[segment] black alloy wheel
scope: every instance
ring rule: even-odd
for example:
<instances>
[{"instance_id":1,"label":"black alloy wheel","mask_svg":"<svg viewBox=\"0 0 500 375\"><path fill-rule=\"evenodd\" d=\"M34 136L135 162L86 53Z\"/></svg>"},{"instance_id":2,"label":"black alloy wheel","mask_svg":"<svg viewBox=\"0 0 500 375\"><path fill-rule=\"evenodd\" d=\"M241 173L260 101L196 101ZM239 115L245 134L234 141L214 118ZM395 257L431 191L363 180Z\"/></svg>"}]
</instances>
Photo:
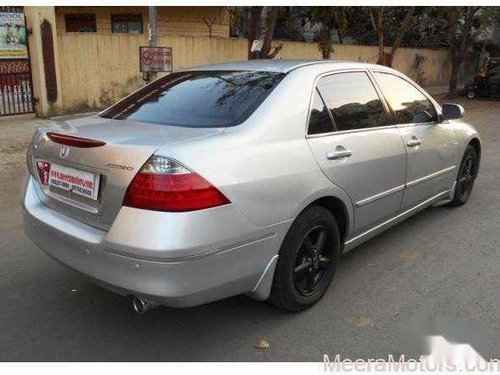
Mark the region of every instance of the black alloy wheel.
<instances>
[{"instance_id":1,"label":"black alloy wheel","mask_svg":"<svg viewBox=\"0 0 500 375\"><path fill-rule=\"evenodd\" d=\"M477 176L479 165L479 157L477 151L473 146L469 145L466 149L461 163L457 179L454 193L452 201L450 203L451 206L460 206L467 202L471 194L474 183Z\"/></svg>"},{"instance_id":2,"label":"black alloy wheel","mask_svg":"<svg viewBox=\"0 0 500 375\"><path fill-rule=\"evenodd\" d=\"M289 311L301 311L313 305L322 298L332 281L336 268L341 248L341 238L335 216L327 209L320 206L309 206L295 220L284 239L280 250L274 275L271 293L269 301L276 306Z\"/></svg>"},{"instance_id":3,"label":"black alloy wheel","mask_svg":"<svg viewBox=\"0 0 500 375\"><path fill-rule=\"evenodd\" d=\"M329 253L329 249L325 246L328 238L328 231L326 227L321 225L313 228L305 235L298 247L294 271L294 286L299 293L304 296L308 296L316 292L327 272L329 265L332 260L332 254Z\"/></svg>"}]
</instances>

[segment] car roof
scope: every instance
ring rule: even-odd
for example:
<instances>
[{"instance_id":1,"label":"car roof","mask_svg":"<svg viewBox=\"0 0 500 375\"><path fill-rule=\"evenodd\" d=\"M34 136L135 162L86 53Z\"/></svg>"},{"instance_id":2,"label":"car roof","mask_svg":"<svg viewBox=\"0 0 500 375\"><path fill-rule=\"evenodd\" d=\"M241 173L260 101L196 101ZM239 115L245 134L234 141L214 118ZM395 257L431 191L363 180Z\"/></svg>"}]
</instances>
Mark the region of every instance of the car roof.
<instances>
[{"instance_id":1,"label":"car roof","mask_svg":"<svg viewBox=\"0 0 500 375\"><path fill-rule=\"evenodd\" d=\"M185 71L212 71L216 70L237 71L265 71L282 73L286 73L299 68L323 65L327 68L337 68L341 69L350 68L367 68L374 67L381 68L381 66L377 65L353 61L341 60L285 60L280 59L276 60L253 60L214 64L196 66L183 69Z\"/></svg>"}]
</instances>

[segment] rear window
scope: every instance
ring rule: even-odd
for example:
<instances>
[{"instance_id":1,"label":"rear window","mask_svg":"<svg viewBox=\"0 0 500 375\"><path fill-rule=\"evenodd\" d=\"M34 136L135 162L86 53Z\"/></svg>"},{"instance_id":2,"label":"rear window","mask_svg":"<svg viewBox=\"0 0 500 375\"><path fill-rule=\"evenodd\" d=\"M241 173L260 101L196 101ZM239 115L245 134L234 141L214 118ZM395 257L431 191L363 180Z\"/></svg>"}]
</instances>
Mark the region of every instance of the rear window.
<instances>
[{"instance_id":1,"label":"rear window","mask_svg":"<svg viewBox=\"0 0 500 375\"><path fill-rule=\"evenodd\" d=\"M225 127L238 125L247 119L279 83L284 77L284 73L266 72L228 71L174 72L157 80L104 111L101 116L105 118L135 121L185 127Z\"/></svg>"}]
</instances>

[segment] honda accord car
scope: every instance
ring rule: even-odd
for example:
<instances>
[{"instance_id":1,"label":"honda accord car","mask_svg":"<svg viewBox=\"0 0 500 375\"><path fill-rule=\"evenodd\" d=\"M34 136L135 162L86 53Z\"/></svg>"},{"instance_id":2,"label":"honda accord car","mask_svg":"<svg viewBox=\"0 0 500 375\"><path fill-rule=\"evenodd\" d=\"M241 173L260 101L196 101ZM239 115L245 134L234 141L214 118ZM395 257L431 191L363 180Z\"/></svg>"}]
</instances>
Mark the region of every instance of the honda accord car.
<instances>
[{"instance_id":1,"label":"honda accord car","mask_svg":"<svg viewBox=\"0 0 500 375\"><path fill-rule=\"evenodd\" d=\"M464 109L456 104L439 105L428 93L400 72L378 65L339 61L276 61L229 63L197 67L171 73L147 85L97 115L62 122L36 131L27 154L28 174L22 195L25 229L30 239L50 256L108 288L132 299L135 310L142 313L154 304L180 307L197 305L243 293L290 311L300 311L319 301L331 283L340 255L430 205L460 206L468 200L479 168L481 144L477 130L462 120Z\"/></svg>"}]
</instances>

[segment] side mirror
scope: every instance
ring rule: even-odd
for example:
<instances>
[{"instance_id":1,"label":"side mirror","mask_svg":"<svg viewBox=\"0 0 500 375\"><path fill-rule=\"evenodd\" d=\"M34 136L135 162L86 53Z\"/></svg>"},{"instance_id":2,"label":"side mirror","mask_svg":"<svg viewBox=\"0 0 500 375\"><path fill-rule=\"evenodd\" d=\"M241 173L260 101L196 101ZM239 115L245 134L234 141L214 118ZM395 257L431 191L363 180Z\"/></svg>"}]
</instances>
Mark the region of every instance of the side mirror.
<instances>
[{"instance_id":1,"label":"side mirror","mask_svg":"<svg viewBox=\"0 0 500 375\"><path fill-rule=\"evenodd\" d=\"M442 109L442 117L445 119L459 119L463 117L465 113L464 109L461 105L457 104L452 104L446 103L448 104L443 104Z\"/></svg>"}]
</instances>

